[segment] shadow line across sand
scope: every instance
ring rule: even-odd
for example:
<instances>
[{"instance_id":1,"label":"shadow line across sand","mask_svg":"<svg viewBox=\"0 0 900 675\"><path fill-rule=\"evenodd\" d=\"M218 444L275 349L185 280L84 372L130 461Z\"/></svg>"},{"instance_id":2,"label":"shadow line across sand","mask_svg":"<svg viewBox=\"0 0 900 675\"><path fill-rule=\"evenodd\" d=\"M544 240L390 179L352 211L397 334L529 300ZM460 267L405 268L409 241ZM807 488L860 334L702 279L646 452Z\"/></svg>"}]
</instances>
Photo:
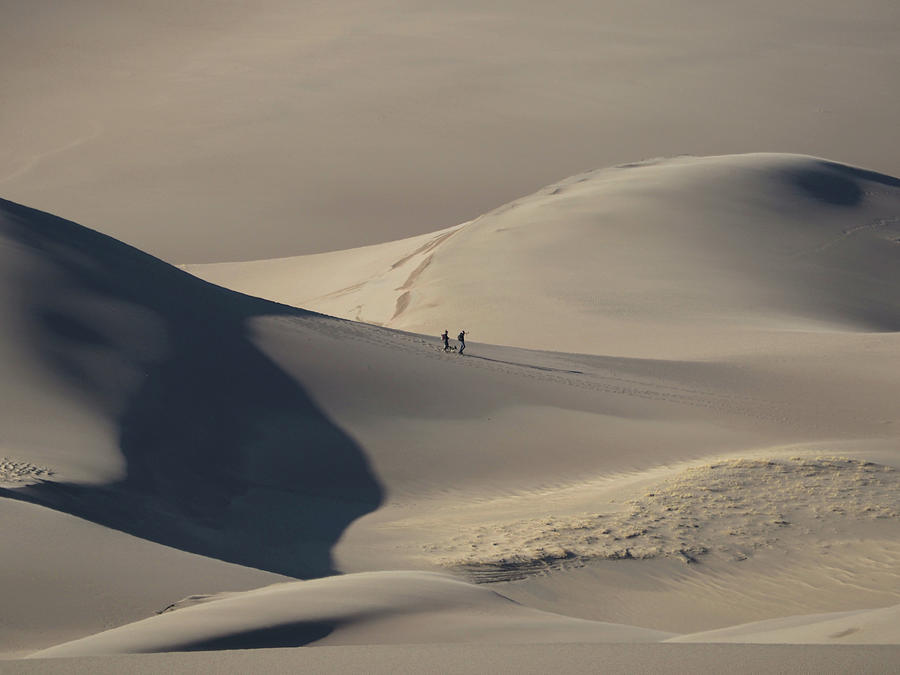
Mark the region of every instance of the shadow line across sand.
<instances>
[{"instance_id":1,"label":"shadow line across sand","mask_svg":"<svg viewBox=\"0 0 900 675\"><path fill-rule=\"evenodd\" d=\"M59 218L0 199L0 235L33 255L51 272L29 280L22 290L32 344L42 359L117 425L119 446L127 465L124 478L104 486L49 482L13 489L0 489L0 495L60 510L149 540L202 555L305 579L333 573L330 551L349 523L379 506L384 494L361 448L320 410L303 388L262 353L250 340L246 328L252 316L307 313L239 294L206 283L123 243ZM135 330L134 316L159 329L161 348L153 348L152 330Z\"/></svg>"},{"instance_id":2,"label":"shadow line across sand","mask_svg":"<svg viewBox=\"0 0 900 675\"><path fill-rule=\"evenodd\" d=\"M538 365L506 360L492 358L478 355L466 354L464 356L469 359L476 359L496 363L515 366L527 369L558 373L571 374L584 374L584 372L579 370L564 369Z\"/></svg>"}]
</instances>

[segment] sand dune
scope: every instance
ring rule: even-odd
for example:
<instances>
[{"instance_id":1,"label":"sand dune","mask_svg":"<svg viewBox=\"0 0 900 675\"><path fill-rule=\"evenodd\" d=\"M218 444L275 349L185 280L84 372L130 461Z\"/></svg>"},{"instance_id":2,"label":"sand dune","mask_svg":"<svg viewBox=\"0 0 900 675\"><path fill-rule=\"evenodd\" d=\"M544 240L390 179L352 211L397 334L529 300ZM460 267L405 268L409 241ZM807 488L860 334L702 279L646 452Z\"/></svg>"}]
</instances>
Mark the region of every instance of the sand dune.
<instances>
[{"instance_id":1,"label":"sand dune","mask_svg":"<svg viewBox=\"0 0 900 675\"><path fill-rule=\"evenodd\" d=\"M2 578L4 596L25 607L0 626L5 656L41 651L43 656L340 644L573 642L693 640L898 643L890 617L900 599L895 402L900 394L893 230L899 213L897 180L811 157L756 155L669 160L584 174L458 227L418 238L311 259L318 299L371 322L392 311L382 326L336 318L226 290L74 223L8 202L2 202L2 355L9 368L1 386L0 516L18 532ZM464 316L516 345L522 324L536 327L517 347L473 341L465 357L443 352L436 336L489 262L506 271ZM209 268L276 289L303 286L303 259ZM521 345L552 341L570 335L563 348L538 352ZM424 335L392 328L434 320ZM95 566L89 560L105 545L113 551Z\"/></svg>"},{"instance_id":2,"label":"sand dune","mask_svg":"<svg viewBox=\"0 0 900 675\"><path fill-rule=\"evenodd\" d=\"M898 648L890 645L846 645L829 649L820 645L660 644L459 644L373 645L208 652L151 654L24 660L15 663L16 673L55 674L87 672L97 675L116 675L122 672L152 675L161 672L188 673L214 669L216 673L240 675L249 671L362 672L390 675L397 672L437 672L458 675L470 674L474 669L536 674L561 671L590 675L602 666L603 672L627 675L634 673L684 673L715 672L726 662L730 673L753 675L762 672L790 674L800 668L816 673L891 672L897 662Z\"/></svg>"},{"instance_id":3,"label":"sand dune","mask_svg":"<svg viewBox=\"0 0 900 675\"><path fill-rule=\"evenodd\" d=\"M672 642L709 642L817 644L897 644L900 631L900 605L872 610L865 610L818 615L781 618L701 633L672 638Z\"/></svg>"},{"instance_id":4,"label":"sand dune","mask_svg":"<svg viewBox=\"0 0 900 675\"><path fill-rule=\"evenodd\" d=\"M897 13L895 0L726 2L647 0L634 4L574 0L552 3L517 0L451 3L434 0L376 0L310 4L284 0L198 0L180 5L80 0L76 3L6 0L0 34L0 74L5 87L0 129L0 188L4 197L69 217L176 263L242 260L325 251L413 236L459 223L550 182L588 168L683 152L706 155L774 149L827 156L898 175Z\"/></svg>"},{"instance_id":5,"label":"sand dune","mask_svg":"<svg viewBox=\"0 0 900 675\"><path fill-rule=\"evenodd\" d=\"M329 548L348 522L378 505L382 492L358 446L328 419L297 383L280 371L247 338L244 322L256 312L297 314L302 312L236 296L194 279L145 254L67 221L6 202L2 203L2 224L6 250L25 271L8 284L14 303L10 313L24 335L8 342L27 359L51 368L64 382L61 406L78 408L104 433L100 446L74 449L64 438L71 432L63 425L48 425L57 436L47 440L44 417L56 412L46 408L15 429L48 465L54 479L3 494L44 504L176 547L250 566L301 576L330 571ZM6 381L7 396L37 406L20 393L33 385L35 365L20 378ZM262 529L257 522L270 509L296 513ZM315 519L302 514L315 508Z\"/></svg>"},{"instance_id":6,"label":"sand dune","mask_svg":"<svg viewBox=\"0 0 900 675\"><path fill-rule=\"evenodd\" d=\"M177 607L158 616L94 636L38 652L33 658L51 658L108 654L267 648L308 645L446 643L451 642L484 643L525 642L656 642L672 635L668 633L564 617L523 607L482 586L476 586L439 574L418 572L379 572L331 577L319 580L276 585L219 599L213 598L182 608Z\"/></svg>"},{"instance_id":7,"label":"sand dune","mask_svg":"<svg viewBox=\"0 0 900 675\"><path fill-rule=\"evenodd\" d=\"M97 655L261 649L318 645L458 643L495 644L532 642L551 643L598 643L707 642L806 644L894 644L898 643L897 606L882 609L784 618L677 637L664 632L565 617L523 607L482 586L474 586L439 574L416 572L376 572L341 576L313 581L279 584L251 591L203 598L192 598L152 618L34 653L30 658L65 658Z\"/></svg>"},{"instance_id":8,"label":"sand dune","mask_svg":"<svg viewBox=\"0 0 900 675\"><path fill-rule=\"evenodd\" d=\"M247 293L339 316L422 333L468 329L472 340L559 351L689 359L744 351L782 331L813 330L895 331L900 325L898 261L900 257L900 180L817 158L759 153L752 155L655 160L577 175L497 209L454 230L366 249L262 262L190 266L186 269L208 280ZM357 263L363 257L385 261L374 271Z\"/></svg>"},{"instance_id":9,"label":"sand dune","mask_svg":"<svg viewBox=\"0 0 900 675\"><path fill-rule=\"evenodd\" d=\"M590 559L620 560L670 557L691 565L705 556L720 556L742 562L761 549L779 546L792 554L821 545L825 528L866 529L869 537L891 542L900 538L900 472L891 467L847 458L795 457L765 459L733 459L687 468L656 483L626 502L624 510L611 513L583 514L497 524L485 520L472 532L454 532L453 538L427 547L436 555L443 555L442 563L488 580L516 578L538 570L583 564Z\"/></svg>"},{"instance_id":10,"label":"sand dune","mask_svg":"<svg viewBox=\"0 0 900 675\"><path fill-rule=\"evenodd\" d=\"M0 673L302 672L885 673L900 665L900 198L897 0L557 2L194 0L189 3L0 1L0 192L0 266ZM469 331L467 356L443 352L437 334ZM95 231L21 203L83 222Z\"/></svg>"}]
</instances>

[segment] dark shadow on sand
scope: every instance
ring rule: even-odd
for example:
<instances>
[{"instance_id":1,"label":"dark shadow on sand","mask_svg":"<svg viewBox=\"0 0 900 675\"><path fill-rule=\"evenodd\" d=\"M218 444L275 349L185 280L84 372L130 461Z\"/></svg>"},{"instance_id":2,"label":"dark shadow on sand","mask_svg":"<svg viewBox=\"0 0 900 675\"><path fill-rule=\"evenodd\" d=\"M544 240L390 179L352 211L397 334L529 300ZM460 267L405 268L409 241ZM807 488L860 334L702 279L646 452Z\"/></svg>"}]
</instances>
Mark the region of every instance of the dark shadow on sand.
<instances>
[{"instance_id":1,"label":"dark shadow on sand","mask_svg":"<svg viewBox=\"0 0 900 675\"><path fill-rule=\"evenodd\" d=\"M527 369L548 372L567 374L584 374L583 371L567 369L563 369L505 360L498 359L477 355L464 354L463 356L469 359L475 359L490 362L519 367Z\"/></svg>"},{"instance_id":2,"label":"dark shadow on sand","mask_svg":"<svg viewBox=\"0 0 900 675\"><path fill-rule=\"evenodd\" d=\"M320 622L296 622L298 623L252 630L225 636L180 645L170 651L188 652L228 650L291 648L303 646L327 637L337 626Z\"/></svg>"},{"instance_id":3,"label":"dark shadow on sand","mask_svg":"<svg viewBox=\"0 0 900 675\"><path fill-rule=\"evenodd\" d=\"M818 160L812 167L800 169L794 168L786 170L788 180L811 198L829 205L850 207L859 205L863 201L865 194L861 180L894 188L900 187L900 180L891 176L867 170L823 160Z\"/></svg>"},{"instance_id":4,"label":"dark shadow on sand","mask_svg":"<svg viewBox=\"0 0 900 675\"><path fill-rule=\"evenodd\" d=\"M361 448L320 410L299 384L262 353L248 337L248 319L264 315L309 315L300 310L256 299L210 285L129 246L71 222L0 199L0 235L29 250L50 266L50 272L30 282L25 290L31 314L33 346L55 371L80 388L119 428L119 446L128 466L121 482L98 486L48 482L21 488L0 490L0 495L53 508L172 547L239 564L303 578L333 574L330 551L349 523L379 506L383 493ZM138 312L163 329L165 349L154 355L126 330L104 330L128 321L129 312Z\"/></svg>"}]
</instances>

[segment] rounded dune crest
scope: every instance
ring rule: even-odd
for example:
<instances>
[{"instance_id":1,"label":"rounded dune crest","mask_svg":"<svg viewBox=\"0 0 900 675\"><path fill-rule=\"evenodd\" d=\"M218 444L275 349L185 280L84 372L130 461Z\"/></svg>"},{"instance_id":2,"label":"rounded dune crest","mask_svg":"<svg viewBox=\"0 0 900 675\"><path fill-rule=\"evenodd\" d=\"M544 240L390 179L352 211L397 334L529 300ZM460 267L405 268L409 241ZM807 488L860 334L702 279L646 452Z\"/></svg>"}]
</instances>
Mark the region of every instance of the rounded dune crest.
<instances>
[{"instance_id":1,"label":"rounded dune crest","mask_svg":"<svg viewBox=\"0 0 900 675\"><path fill-rule=\"evenodd\" d=\"M437 233L423 246L424 236L408 240L407 253L399 241L382 246L397 258L359 274L360 249L326 255L334 288L321 293L320 256L187 267L203 278L241 291L327 313L427 334L446 325L470 328L473 340L560 351L649 356L692 355L700 338L707 354L711 337L728 346L753 332L794 330L895 331L900 322L900 179L810 156L763 153L745 155L659 159L579 174L501 207L459 227ZM368 247L368 259L377 258L380 247ZM316 289L305 296L298 288Z\"/></svg>"},{"instance_id":2,"label":"rounded dune crest","mask_svg":"<svg viewBox=\"0 0 900 675\"><path fill-rule=\"evenodd\" d=\"M573 618L524 607L493 591L437 573L398 571L351 574L310 581L278 584L242 593L228 594L55 647L33 654L37 658L109 654L293 647L315 643L323 645L358 644L406 644L428 642L517 642L532 639L548 642L657 642L673 635L662 631Z\"/></svg>"}]
</instances>

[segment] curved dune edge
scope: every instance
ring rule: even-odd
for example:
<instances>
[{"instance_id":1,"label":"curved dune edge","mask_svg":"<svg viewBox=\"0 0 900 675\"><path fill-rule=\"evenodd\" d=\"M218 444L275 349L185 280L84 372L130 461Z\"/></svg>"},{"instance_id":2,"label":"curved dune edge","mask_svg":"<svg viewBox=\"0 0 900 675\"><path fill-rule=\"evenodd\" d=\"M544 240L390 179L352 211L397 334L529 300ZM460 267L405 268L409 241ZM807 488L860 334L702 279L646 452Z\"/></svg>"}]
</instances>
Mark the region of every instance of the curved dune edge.
<instances>
[{"instance_id":1,"label":"curved dune edge","mask_svg":"<svg viewBox=\"0 0 900 675\"><path fill-rule=\"evenodd\" d=\"M311 581L278 584L251 591L204 598L191 597L151 618L36 652L28 658L57 658L125 654L283 648L303 646L445 643L486 644L525 643L627 643L646 642L822 644L900 644L900 605L877 609L787 617L685 635L616 624L572 618L524 607L484 588L442 575L424 572L372 572L333 577Z\"/></svg>"},{"instance_id":2,"label":"curved dune edge","mask_svg":"<svg viewBox=\"0 0 900 675\"><path fill-rule=\"evenodd\" d=\"M561 616L521 606L482 586L476 586L444 575L425 572L374 572L331 577L310 581L279 584L248 592L224 595L92 636L39 651L30 658L48 658L110 654L290 647L305 645L434 643L585 642L658 642L672 633Z\"/></svg>"},{"instance_id":3,"label":"curved dune edge","mask_svg":"<svg viewBox=\"0 0 900 675\"><path fill-rule=\"evenodd\" d=\"M0 199L0 310L6 319L0 335L0 357L8 367L3 386L2 426L9 430L0 453L0 496L55 509L165 545L225 561L299 578L334 573L330 549L350 522L381 504L383 492L362 448L325 413L301 383L270 361L249 335L248 325L255 316L308 316L306 312L251 298L208 284L119 241L62 218ZM278 513L278 528L261 528L258 523Z\"/></svg>"},{"instance_id":4,"label":"curved dune edge","mask_svg":"<svg viewBox=\"0 0 900 675\"><path fill-rule=\"evenodd\" d=\"M464 223L443 230L389 242L332 252L257 261L179 265L182 269L213 283L256 296L296 307L307 307L329 315L379 325L388 325L409 298L409 290L419 275L431 263L435 249L468 224Z\"/></svg>"},{"instance_id":5,"label":"curved dune edge","mask_svg":"<svg viewBox=\"0 0 900 675\"><path fill-rule=\"evenodd\" d=\"M277 260L185 266L194 275L241 292L341 317L427 334L466 328L477 341L556 351L654 357L736 352L748 347L759 335L787 331L893 331L900 328L900 282L894 273L900 257L900 179L810 156L762 153L757 154L659 159L588 172L565 179L454 228L415 238L359 249Z\"/></svg>"},{"instance_id":6,"label":"curved dune edge","mask_svg":"<svg viewBox=\"0 0 900 675\"><path fill-rule=\"evenodd\" d=\"M756 622L717 630L697 633L670 638L668 642L714 643L829 644L900 644L900 604L884 608L788 617Z\"/></svg>"}]
</instances>

